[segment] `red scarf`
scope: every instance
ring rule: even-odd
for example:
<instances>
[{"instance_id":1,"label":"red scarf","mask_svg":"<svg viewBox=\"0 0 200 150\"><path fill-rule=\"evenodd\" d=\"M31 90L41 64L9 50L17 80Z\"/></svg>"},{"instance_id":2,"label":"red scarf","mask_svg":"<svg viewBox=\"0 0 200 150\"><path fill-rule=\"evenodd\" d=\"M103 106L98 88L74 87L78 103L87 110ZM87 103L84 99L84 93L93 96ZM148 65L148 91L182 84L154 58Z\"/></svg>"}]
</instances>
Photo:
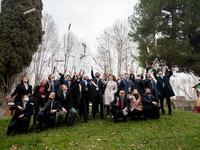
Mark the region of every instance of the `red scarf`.
<instances>
[{"instance_id":1,"label":"red scarf","mask_svg":"<svg viewBox=\"0 0 200 150\"><path fill-rule=\"evenodd\" d=\"M39 94L40 95L42 95L44 91L45 85L43 85L40 87Z\"/></svg>"}]
</instances>

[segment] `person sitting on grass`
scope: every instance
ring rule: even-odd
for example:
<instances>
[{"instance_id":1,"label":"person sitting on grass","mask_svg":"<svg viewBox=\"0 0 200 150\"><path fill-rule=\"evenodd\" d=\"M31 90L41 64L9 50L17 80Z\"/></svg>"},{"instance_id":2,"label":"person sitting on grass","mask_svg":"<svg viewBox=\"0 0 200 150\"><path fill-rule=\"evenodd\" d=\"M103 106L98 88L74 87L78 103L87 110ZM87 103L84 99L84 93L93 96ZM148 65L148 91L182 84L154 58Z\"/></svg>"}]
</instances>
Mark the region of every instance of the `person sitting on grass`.
<instances>
[{"instance_id":1,"label":"person sitting on grass","mask_svg":"<svg viewBox=\"0 0 200 150\"><path fill-rule=\"evenodd\" d=\"M129 109L129 101L127 97L125 97L125 92L124 90L120 90L119 92L119 96L115 97L114 100L110 103L112 108L112 111L111 109L113 116L114 114L114 120L116 123L118 118L123 118L124 123L125 122L128 122L126 118L127 118L128 115L124 113L128 113Z\"/></svg>"},{"instance_id":2,"label":"person sitting on grass","mask_svg":"<svg viewBox=\"0 0 200 150\"><path fill-rule=\"evenodd\" d=\"M151 90L149 88L145 88L145 92L142 98L143 104L144 114L144 118L146 121L149 115L150 113L151 115L151 117L155 119L159 119L159 113L160 107L156 101L154 96L151 94Z\"/></svg>"},{"instance_id":3,"label":"person sitting on grass","mask_svg":"<svg viewBox=\"0 0 200 150\"><path fill-rule=\"evenodd\" d=\"M51 86L51 85L48 81L49 85L49 88L47 93L46 94L45 98L46 103L45 103L44 107L42 107L38 114L36 118L38 120L39 124L39 128L37 132L38 133L40 133L42 129L43 125L45 122L49 124L51 126L49 127L54 127L55 125L56 112L60 111L59 110L59 104L57 100L55 98L55 94L56 96L55 92L51 92L50 94Z\"/></svg>"},{"instance_id":4,"label":"person sitting on grass","mask_svg":"<svg viewBox=\"0 0 200 150\"><path fill-rule=\"evenodd\" d=\"M142 96L141 98L140 94L137 89L134 89L131 95L130 96L131 87L129 87L129 91L127 96L130 101L130 108L132 119L133 120L135 120L135 114L138 118L139 119L140 119L143 112L142 105Z\"/></svg>"},{"instance_id":5,"label":"person sitting on grass","mask_svg":"<svg viewBox=\"0 0 200 150\"><path fill-rule=\"evenodd\" d=\"M15 104L15 105L10 107L10 110L15 110L15 113L10 123L9 124L7 132L7 135L10 135L14 130L15 132L16 133L20 130L21 126L23 129L23 133L28 134L28 129L31 118L31 117L33 114L33 108L32 104L30 104L29 100L29 96L27 95L23 95L21 99L22 101Z\"/></svg>"}]
</instances>

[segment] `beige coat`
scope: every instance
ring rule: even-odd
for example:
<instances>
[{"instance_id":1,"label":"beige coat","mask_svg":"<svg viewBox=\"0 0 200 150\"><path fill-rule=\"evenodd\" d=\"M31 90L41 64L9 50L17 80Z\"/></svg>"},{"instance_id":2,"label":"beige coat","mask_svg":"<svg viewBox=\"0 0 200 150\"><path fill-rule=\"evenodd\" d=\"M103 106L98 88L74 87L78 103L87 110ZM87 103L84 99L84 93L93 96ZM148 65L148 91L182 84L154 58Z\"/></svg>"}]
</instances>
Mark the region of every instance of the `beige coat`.
<instances>
[{"instance_id":1,"label":"beige coat","mask_svg":"<svg viewBox=\"0 0 200 150\"><path fill-rule=\"evenodd\" d=\"M133 96L129 94L127 96L130 101L130 107L131 113L134 109L135 108L142 108L141 101L143 101L139 98L136 100L135 96Z\"/></svg>"},{"instance_id":2,"label":"beige coat","mask_svg":"<svg viewBox=\"0 0 200 150\"><path fill-rule=\"evenodd\" d=\"M107 85L106 86L105 92L104 95L104 105L106 105L110 106L110 102L114 100L114 95L117 91L118 90L117 83L114 81L107 81L109 82L105 81L105 78L102 79L103 84Z\"/></svg>"}]
</instances>

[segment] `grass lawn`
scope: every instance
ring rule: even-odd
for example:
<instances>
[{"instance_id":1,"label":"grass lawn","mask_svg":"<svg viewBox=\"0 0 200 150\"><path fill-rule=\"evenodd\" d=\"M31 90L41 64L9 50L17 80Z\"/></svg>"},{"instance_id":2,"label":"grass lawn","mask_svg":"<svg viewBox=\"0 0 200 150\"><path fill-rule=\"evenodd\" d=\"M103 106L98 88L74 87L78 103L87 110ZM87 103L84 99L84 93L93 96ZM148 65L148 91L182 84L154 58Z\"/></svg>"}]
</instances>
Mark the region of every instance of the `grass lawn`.
<instances>
[{"instance_id":1,"label":"grass lawn","mask_svg":"<svg viewBox=\"0 0 200 150\"><path fill-rule=\"evenodd\" d=\"M161 116L159 120L150 119L146 121L142 119L137 121L131 121L129 118L127 123L122 122L114 123L112 119L107 119L104 121L100 119L100 115L98 113L95 121L91 120L90 119L89 123L84 123L83 120L79 121L76 118L75 123L75 127L70 127L63 124L60 128L46 129L39 134L36 134L36 130L32 130L30 134L27 135L19 134L11 136L5 136L7 129L9 123L11 118L4 118L0 119L0 150L6 150L10 149L13 145L19 149L26 149L24 150L37 149L41 150L44 149L52 150L69 149L114 149L122 149L126 150L131 149L148 149L153 150L157 149L184 150L193 150L200 149L200 114L189 112L183 111L173 110L173 118L167 114Z\"/></svg>"}]
</instances>

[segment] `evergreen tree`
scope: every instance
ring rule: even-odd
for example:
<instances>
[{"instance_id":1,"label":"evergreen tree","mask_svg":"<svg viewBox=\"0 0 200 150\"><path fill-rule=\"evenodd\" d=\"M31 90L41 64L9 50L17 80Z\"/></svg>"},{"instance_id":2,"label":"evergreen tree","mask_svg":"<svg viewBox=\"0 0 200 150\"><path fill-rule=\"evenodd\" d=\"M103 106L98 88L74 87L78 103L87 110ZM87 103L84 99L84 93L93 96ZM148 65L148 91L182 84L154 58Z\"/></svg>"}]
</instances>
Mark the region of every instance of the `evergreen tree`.
<instances>
[{"instance_id":1,"label":"evergreen tree","mask_svg":"<svg viewBox=\"0 0 200 150\"><path fill-rule=\"evenodd\" d=\"M200 75L199 62L200 64L200 40L199 42L200 34L200 1L192 0L140 0L139 3L134 6L134 11L133 15L129 17L129 22L131 25L132 31L131 29L130 35L136 43L138 41L138 47L140 54L139 58L140 64L144 67L146 61L152 62L155 58L159 58L158 64L163 65L167 65L170 67L178 67L182 71L187 71L192 69L198 75ZM164 10L171 12L171 15L166 15L160 12ZM155 35L158 37L157 46L155 46ZM147 47L149 47L151 54L148 54Z\"/></svg>"},{"instance_id":2,"label":"evergreen tree","mask_svg":"<svg viewBox=\"0 0 200 150\"><path fill-rule=\"evenodd\" d=\"M9 78L18 73L24 68L22 67L29 65L32 59L32 54L37 51L38 46L41 42L43 33L41 24L43 4L42 5L42 0L4 0L1 2L0 25L0 75L2 75L5 81ZM33 12L26 15L22 13L26 11L31 9L36 7L36 11Z\"/></svg>"}]
</instances>

